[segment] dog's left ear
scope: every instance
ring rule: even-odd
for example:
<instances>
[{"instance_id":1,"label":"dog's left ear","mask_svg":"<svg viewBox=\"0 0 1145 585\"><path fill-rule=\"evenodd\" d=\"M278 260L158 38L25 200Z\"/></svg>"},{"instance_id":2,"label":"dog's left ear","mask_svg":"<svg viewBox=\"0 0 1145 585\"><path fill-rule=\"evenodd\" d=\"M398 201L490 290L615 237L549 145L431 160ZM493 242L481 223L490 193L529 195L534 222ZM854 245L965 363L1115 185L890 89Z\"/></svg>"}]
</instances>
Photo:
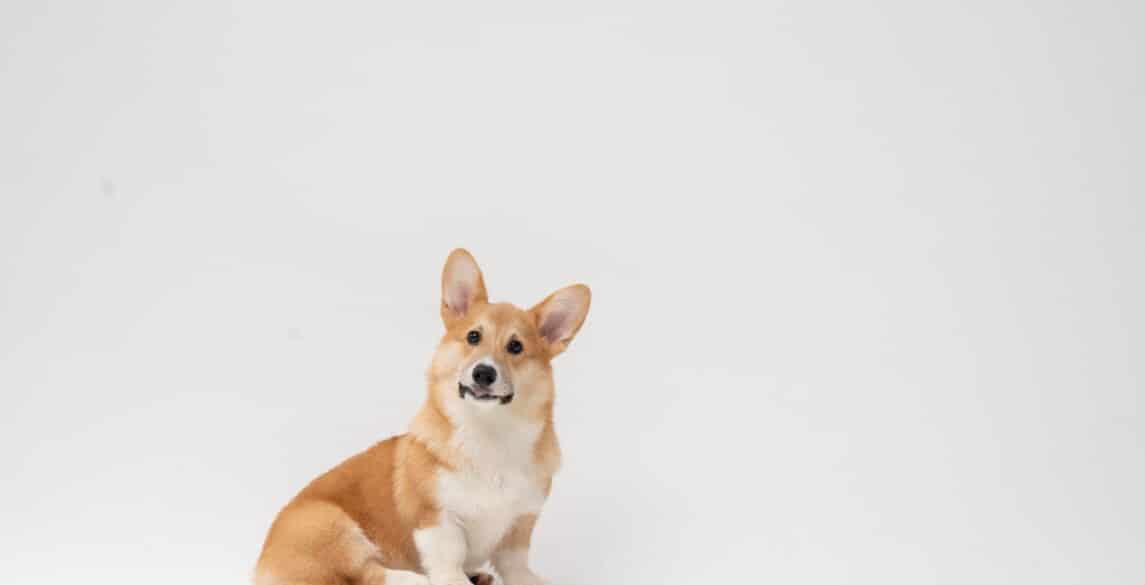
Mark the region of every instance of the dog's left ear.
<instances>
[{"instance_id":1,"label":"dog's left ear","mask_svg":"<svg viewBox=\"0 0 1145 585\"><path fill-rule=\"evenodd\" d=\"M441 315L446 327L451 327L453 323L462 318L477 304L487 302L487 295L482 274L476 262L470 253L464 249L459 248L452 251L446 261L442 275L442 290Z\"/></svg>"},{"instance_id":2,"label":"dog's left ear","mask_svg":"<svg viewBox=\"0 0 1145 585\"><path fill-rule=\"evenodd\" d=\"M563 352L581 327L587 315L591 299L591 291L586 285L576 284L558 290L530 310L542 341L546 346L551 358Z\"/></svg>"}]
</instances>

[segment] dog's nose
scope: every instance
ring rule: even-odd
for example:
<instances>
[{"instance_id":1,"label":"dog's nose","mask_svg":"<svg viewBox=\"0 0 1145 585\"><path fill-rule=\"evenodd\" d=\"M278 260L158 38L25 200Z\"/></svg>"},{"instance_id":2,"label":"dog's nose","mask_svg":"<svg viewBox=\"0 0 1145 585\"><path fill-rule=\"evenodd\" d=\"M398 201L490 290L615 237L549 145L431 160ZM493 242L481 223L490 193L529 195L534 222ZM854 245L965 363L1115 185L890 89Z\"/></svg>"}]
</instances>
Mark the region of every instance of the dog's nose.
<instances>
[{"instance_id":1,"label":"dog's nose","mask_svg":"<svg viewBox=\"0 0 1145 585\"><path fill-rule=\"evenodd\" d=\"M479 364L473 368L472 376L475 382L480 386L487 387L491 385L496 381L497 375L496 369L489 365L485 364Z\"/></svg>"}]
</instances>

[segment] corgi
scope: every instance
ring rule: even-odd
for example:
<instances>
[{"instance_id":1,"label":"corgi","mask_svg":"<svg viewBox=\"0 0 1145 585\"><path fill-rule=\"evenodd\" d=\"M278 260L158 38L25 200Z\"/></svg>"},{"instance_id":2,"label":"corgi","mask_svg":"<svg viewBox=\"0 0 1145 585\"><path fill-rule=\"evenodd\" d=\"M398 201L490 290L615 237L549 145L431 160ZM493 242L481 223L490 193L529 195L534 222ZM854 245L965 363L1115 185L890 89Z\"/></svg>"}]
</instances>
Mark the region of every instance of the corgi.
<instances>
[{"instance_id":1,"label":"corgi","mask_svg":"<svg viewBox=\"0 0 1145 585\"><path fill-rule=\"evenodd\" d=\"M490 564L506 585L547 585L529 566L530 538L562 458L553 423L554 385L551 360L566 349L585 321L591 300L590 288L580 283L560 289L526 311L507 303L489 303L481 270L469 252L458 248L448 256L442 274L440 315L446 329L427 371L427 398L404 434L391 437L344 461L309 484L278 514L265 540L254 574L255 585L489 585L494 578L483 570Z\"/></svg>"}]
</instances>

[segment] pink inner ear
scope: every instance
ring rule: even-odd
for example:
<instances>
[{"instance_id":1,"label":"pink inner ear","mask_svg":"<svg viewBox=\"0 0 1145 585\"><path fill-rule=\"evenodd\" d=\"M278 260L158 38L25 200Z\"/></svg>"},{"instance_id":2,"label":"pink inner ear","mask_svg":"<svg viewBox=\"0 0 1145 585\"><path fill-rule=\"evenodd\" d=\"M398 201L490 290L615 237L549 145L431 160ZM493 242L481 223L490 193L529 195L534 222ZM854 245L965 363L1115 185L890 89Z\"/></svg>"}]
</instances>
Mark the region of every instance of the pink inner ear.
<instances>
[{"instance_id":1,"label":"pink inner ear","mask_svg":"<svg viewBox=\"0 0 1145 585\"><path fill-rule=\"evenodd\" d=\"M468 310L469 295L469 291L467 286L461 283L455 283L451 288L451 294L448 303L450 308L457 314L463 314Z\"/></svg>"},{"instance_id":2,"label":"pink inner ear","mask_svg":"<svg viewBox=\"0 0 1145 585\"><path fill-rule=\"evenodd\" d=\"M568 319L568 314L559 310L554 310L544 316L539 330L539 334L550 343L554 343L560 341L564 334L563 328Z\"/></svg>"}]
</instances>

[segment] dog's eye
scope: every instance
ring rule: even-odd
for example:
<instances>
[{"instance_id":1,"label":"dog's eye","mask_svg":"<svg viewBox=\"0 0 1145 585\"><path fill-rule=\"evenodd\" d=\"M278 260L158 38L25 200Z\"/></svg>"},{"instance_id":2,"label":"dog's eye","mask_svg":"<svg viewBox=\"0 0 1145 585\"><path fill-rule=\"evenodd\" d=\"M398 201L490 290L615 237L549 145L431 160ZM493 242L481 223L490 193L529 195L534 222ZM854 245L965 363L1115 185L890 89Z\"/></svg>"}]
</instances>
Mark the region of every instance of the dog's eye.
<instances>
[{"instance_id":1,"label":"dog's eye","mask_svg":"<svg viewBox=\"0 0 1145 585\"><path fill-rule=\"evenodd\" d=\"M520 354L523 350L523 346L521 342L515 339L509 341L506 348L509 353L514 354Z\"/></svg>"},{"instance_id":2,"label":"dog's eye","mask_svg":"<svg viewBox=\"0 0 1145 585\"><path fill-rule=\"evenodd\" d=\"M476 330L470 330L467 335L467 342L471 345L478 345L481 340L481 333Z\"/></svg>"}]
</instances>

